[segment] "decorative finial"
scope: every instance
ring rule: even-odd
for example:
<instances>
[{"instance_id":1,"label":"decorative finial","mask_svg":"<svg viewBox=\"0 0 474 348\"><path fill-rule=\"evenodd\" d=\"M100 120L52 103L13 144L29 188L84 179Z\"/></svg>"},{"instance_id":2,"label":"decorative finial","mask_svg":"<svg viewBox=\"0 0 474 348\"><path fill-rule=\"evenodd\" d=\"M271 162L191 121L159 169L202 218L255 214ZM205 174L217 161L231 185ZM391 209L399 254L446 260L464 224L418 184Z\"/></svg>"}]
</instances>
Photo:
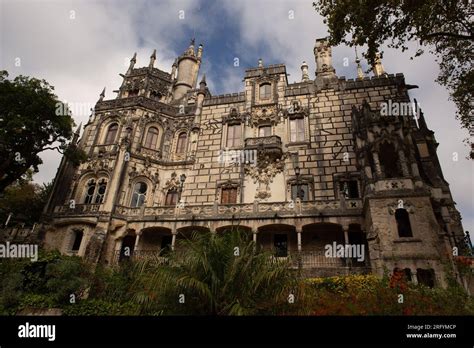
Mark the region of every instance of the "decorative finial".
<instances>
[{"instance_id":1,"label":"decorative finial","mask_svg":"<svg viewBox=\"0 0 474 348\"><path fill-rule=\"evenodd\" d=\"M156 49L154 49L154 50L151 56L150 55L150 60L149 67L150 69L154 67L154 63L156 59Z\"/></svg>"},{"instance_id":2,"label":"decorative finial","mask_svg":"<svg viewBox=\"0 0 474 348\"><path fill-rule=\"evenodd\" d=\"M378 77L385 75L385 72L382 64L381 57L380 53L378 51L375 56L374 64L372 65L372 69L375 76Z\"/></svg>"},{"instance_id":3,"label":"decorative finial","mask_svg":"<svg viewBox=\"0 0 474 348\"><path fill-rule=\"evenodd\" d=\"M302 74L302 82L304 82L309 81L308 66L306 62L304 60L301 66Z\"/></svg>"},{"instance_id":4,"label":"decorative finial","mask_svg":"<svg viewBox=\"0 0 474 348\"><path fill-rule=\"evenodd\" d=\"M100 94L99 102L100 100L101 102L104 98L105 96L105 92L106 88L105 86Z\"/></svg>"},{"instance_id":5,"label":"decorative finial","mask_svg":"<svg viewBox=\"0 0 474 348\"><path fill-rule=\"evenodd\" d=\"M200 86L202 85L207 86L206 80L206 76L204 73L203 76L200 82Z\"/></svg>"},{"instance_id":6,"label":"decorative finial","mask_svg":"<svg viewBox=\"0 0 474 348\"><path fill-rule=\"evenodd\" d=\"M197 57L199 60L202 56L203 49L203 45L201 44L200 43L197 51Z\"/></svg>"},{"instance_id":7,"label":"decorative finial","mask_svg":"<svg viewBox=\"0 0 474 348\"><path fill-rule=\"evenodd\" d=\"M77 128L75 132L76 135L79 135L80 133L80 131L82 127L82 121Z\"/></svg>"},{"instance_id":8,"label":"decorative finial","mask_svg":"<svg viewBox=\"0 0 474 348\"><path fill-rule=\"evenodd\" d=\"M357 65L357 78L359 79L363 79L365 76L363 70L361 66L359 56L358 58L357 46L353 46L355 47L355 54L356 58L355 61Z\"/></svg>"},{"instance_id":9,"label":"decorative finial","mask_svg":"<svg viewBox=\"0 0 474 348\"><path fill-rule=\"evenodd\" d=\"M260 57L258 61L258 66L259 68L263 68L263 61Z\"/></svg>"},{"instance_id":10,"label":"decorative finial","mask_svg":"<svg viewBox=\"0 0 474 348\"><path fill-rule=\"evenodd\" d=\"M133 69L136 62L136 59L137 53L135 52L132 58L131 58L129 67L127 71L127 74L130 74Z\"/></svg>"}]
</instances>

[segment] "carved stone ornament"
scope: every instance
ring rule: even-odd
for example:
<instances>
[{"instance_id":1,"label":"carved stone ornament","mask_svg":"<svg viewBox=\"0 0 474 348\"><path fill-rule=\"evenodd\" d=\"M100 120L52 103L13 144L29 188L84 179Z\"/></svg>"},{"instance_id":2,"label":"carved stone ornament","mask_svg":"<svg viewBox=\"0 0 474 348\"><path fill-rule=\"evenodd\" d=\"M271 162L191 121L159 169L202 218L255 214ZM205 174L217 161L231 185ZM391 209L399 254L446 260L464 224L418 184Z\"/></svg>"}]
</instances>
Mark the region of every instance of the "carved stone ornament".
<instances>
[{"instance_id":1,"label":"carved stone ornament","mask_svg":"<svg viewBox=\"0 0 474 348\"><path fill-rule=\"evenodd\" d=\"M173 172L170 179L168 179L163 187L163 191L170 191L178 190L180 186L179 178L175 172Z\"/></svg>"},{"instance_id":2,"label":"carved stone ornament","mask_svg":"<svg viewBox=\"0 0 474 348\"><path fill-rule=\"evenodd\" d=\"M257 166L250 164L246 164L244 168L245 174L250 176L253 180L258 186L255 196L256 199L263 200L267 199L271 196L271 192L269 186L273 181L276 175L284 170L286 154L280 159L272 160L267 156L263 160L259 160Z\"/></svg>"},{"instance_id":3,"label":"carved stone ornament","mask_svg":"<svg viewBox=\"0 0 474 348\"><path fill-rule=\"evenodd\" d=\"M257 126L263 124L270 124L274 125L278 124L282 115L279 108L277 104L272 105L258 106L253 106L250 115L250 122L252 126Z\"/></svg>"}]
</instances>

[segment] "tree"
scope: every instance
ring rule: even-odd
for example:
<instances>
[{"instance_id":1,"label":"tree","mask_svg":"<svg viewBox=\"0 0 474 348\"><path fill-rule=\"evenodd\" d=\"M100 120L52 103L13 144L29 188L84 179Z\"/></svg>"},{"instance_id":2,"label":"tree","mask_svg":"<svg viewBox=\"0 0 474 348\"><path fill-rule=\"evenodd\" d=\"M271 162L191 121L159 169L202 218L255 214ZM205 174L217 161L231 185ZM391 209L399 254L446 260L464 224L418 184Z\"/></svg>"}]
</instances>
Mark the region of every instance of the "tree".
<instances>
[{"instance_id":1,"label":"tree","mask_svg":"<svg viewBox=\"0 0 474 348\"><path fill-rule=\"evenodd\" d=\"M9 214L12 214L9 225L12 225L21 223L30 226L39 221L42 213L43 208L47 201L52 187L52 182L41 186L32 182L30 169L26 178L22 178L6 188L0 197L0 225L4 224Z\"/></svg>"},{"instance_id":2,"label":"tree","mask_svg":"<svg viewBox=\"0 0 474 348\"><path fill-rule=\"evenodd\" d=\"M136 293L135 298L142 308L142 314L169 314L246 315L281 313L281 309L288 308L288 298L297 285L296 277L285 262L276 262L269 253L257 251L253 241L248 241L244 232L236 230L222 233L194 233L190 239L177 242L177 250L171 253L166 265L150 261L139 264L140 279L135 288Z\"/></svg>"},{"instance_id":3,"label":"tree","mask_svg":"<svg viewBox=\"0 0 474 348\"><path fill-rule=\"evenodd\" d=\"M448 89L451 98L457 106L457 112L456 117L460 120L462 127L472 130L472 124L474 92L474 73L472 65L474 58L474 27L472 19L474 13L471 1L465 0L364 0L355 1L351 0L328 1L323 0L313 4L316 10L325 18L324 22L328 24L330 36L329 40L331 44L336 45L343 43L351 46L356 45L360 46L367 45L367 52L363 53L371 66L374 62L376 54L382 44L391 39L387 47L400 48L404 51L408 49L407 43L413 40L418 41L421 46L426 48L437 57L440 69L437 81ZM424 53L423 49L419 47L411 59ZM474 158L474 151L471 151L471 158Z\"/></svg>"},{"instance_id":4,"label":"tree","mask_svg":"<svg viewBox=\"0 0 474 348\"><path fill-rule=\"evenodd\" d=\"M31 168L36 172L42 161L38 154L45 150L52 149L64 152L73 162L77 164L84 159L84 153L73 146L68 146L67 142L72 136L74 123L67 106L59 101L53 92L54 88L45 81L20 75L11 81L7 79L8 75L7 71L0 71L0 192L4 191L7 186L13 183L23 175ZM56 112L59 110L66 110L66 112Z\"/></svg>"}]
</instances>

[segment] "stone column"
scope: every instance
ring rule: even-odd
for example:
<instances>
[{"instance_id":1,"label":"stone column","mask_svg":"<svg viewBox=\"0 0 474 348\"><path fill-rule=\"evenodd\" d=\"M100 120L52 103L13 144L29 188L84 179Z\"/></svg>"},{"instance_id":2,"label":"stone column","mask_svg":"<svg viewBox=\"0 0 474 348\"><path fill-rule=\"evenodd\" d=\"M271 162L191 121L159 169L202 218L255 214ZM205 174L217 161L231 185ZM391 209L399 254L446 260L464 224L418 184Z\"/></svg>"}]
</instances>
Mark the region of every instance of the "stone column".
<instances>
[{"instance_id":1,"label":"stone column","mask_svg":"<svg viewBox=\"0 0 474 348\"><path fill-rule=\"evenodd\" d=\"M382 176L382 172L380 164L379 157L377 152L375 152L372 154L375 167L375 170L378 177L380 177Z\"/></svg>"},{"instance_id":2,"label":"stone column","mask_svg":"<svg viewBox=\"0 0 474 348\"><path fill-rule=\"evenodd\" d=\"M344 244L347 245L349 244L349 228L350 227L347 226L343 227L344 237ZM352 261L351 259L346 257L345 259L346 267L351 267L352 263Z\"/></svg>"},{"instance_id":3,"label":"stone column","mask_svg":"<svg viewBox=\"0 0 474 348\"><path fill-rule=\"evenodd\" d=\"M297 244L298 252L301 253L302 249L302 238L301 234L302 232L302 228L300 227L298 227L296 231L297 235Z\"/></svg>"},{"instance_id":4,"label":"stone column","mask_svg":"<svg viewBox=\"0 0 474 348\"><path fill-rule=\"evenodd\" d=\"M176 231L172 231L172 237L171 248L173 252L175 249L176 239L177 233Z\"/></svg>"},{"instance_id":5,"label":"stone column","mask_svg":"<svg viewBox=\"0 0 474 348\"><path fill-rule=\"evenodd\" d=\"M412 281L414 285L417 285L418 284L417 273L416 269L415 268L412 272Z\"/></svg>"},{"instance_id":6,"label":"stone column","mask_svg":"<svg viewBox=\"0 0 474 348\"><path fill-rule=\"evenodd\" d=\"M135 244L134 247L134 251L137 251L138 249L139 240L140 240L141 233L137 233L136 236Z\"/></svg>"},{"instance_id":7,"label":"stone column","mask_svg":"<svg viewBox=\"0 0 474 348\"><path fill-rule=\"evenodd\" d=\"M410 175L409 170L407 163L407 160L403 151L404 150L399 150L398 152L403 176L407 177Z\"/></svg>"}]
</instances>

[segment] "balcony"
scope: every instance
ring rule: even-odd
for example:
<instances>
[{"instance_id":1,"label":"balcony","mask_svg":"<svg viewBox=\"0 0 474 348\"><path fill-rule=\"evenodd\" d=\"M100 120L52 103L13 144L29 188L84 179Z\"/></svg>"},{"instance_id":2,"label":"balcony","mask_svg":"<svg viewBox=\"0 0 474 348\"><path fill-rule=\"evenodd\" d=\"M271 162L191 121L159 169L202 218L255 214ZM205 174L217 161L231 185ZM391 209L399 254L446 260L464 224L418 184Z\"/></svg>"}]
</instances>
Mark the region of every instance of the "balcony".
<instances>
[{"instance_id":1,"label":"balcony","mask_svg":"<svg viewBox=\"0 0 474 348\"><path fill-rule=\"evenodd\" d=\"M263 137L253 138L249 138L245 139L245 149L250 150L257 150L259 155L268 156L272 159L277 159L281 158L283 153L282 148L282 142L280 137L275 135Z\"/></svg>"}]
</instances>

